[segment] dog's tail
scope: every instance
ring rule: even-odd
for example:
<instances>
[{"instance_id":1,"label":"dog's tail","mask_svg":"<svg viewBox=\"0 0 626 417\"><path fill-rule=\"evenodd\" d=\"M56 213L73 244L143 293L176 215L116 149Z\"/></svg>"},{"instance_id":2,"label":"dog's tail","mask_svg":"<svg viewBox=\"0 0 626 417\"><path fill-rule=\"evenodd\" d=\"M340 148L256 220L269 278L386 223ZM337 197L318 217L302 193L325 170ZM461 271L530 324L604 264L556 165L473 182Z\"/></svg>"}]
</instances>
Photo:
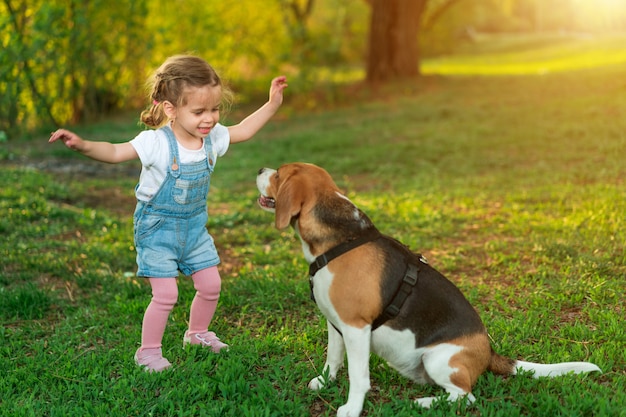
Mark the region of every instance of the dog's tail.
<instances>
[{"instance_id":1,"label":"dog's tail","mask_svg":"<svg viewBox=\"0 0 626 417\"><path fill-rule=\"evenodd\" d=\"M570 373L574 373L576 374L596 371L602 373L601 369L595 364L588 362L566 362L550 364L543 364L520 361L515 361L515 369L514 374L516 374L518 370L529 371L533 372L533 377L537 378L542 377L554 377Z\"/></svg>"},{"instance_id":2,"label":"dog's tail","mask_svg":"<svg viewBox=\"0 0 626 417\"><path fill-rule=\"evenodd\" d=\"M545 377L554 377L571 373L577 374L597 371L602 372L598 366L589 362L566 362L550 364L542 364L511 359L498 354L492 351L491 359L488 368L488 370L496 374L503 375L516 375L519 370L532 372L534 378Z\"/></svg>"}]
</instances>

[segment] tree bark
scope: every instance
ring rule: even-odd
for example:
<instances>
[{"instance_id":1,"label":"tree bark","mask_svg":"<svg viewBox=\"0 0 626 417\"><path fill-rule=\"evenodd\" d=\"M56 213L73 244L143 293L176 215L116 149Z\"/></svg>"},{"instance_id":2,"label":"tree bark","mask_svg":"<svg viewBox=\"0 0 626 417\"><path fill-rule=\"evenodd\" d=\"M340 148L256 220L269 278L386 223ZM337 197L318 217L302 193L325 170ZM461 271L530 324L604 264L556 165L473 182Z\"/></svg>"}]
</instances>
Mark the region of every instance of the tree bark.
<instances>
[{"instance_id":1,"label":"tree bark","mask_svg":"<svg viewBox=\"0 0 626 417\"><path fill-rule=\"evenodd\" d=\"M367 63L367 81L371 83L382 82L397 78L404 78L415 77L419 75L419 60L420 56L418 35L422 16L428 0L371 0L372 10L371 17Z\"/></svg>"}]
</instances>

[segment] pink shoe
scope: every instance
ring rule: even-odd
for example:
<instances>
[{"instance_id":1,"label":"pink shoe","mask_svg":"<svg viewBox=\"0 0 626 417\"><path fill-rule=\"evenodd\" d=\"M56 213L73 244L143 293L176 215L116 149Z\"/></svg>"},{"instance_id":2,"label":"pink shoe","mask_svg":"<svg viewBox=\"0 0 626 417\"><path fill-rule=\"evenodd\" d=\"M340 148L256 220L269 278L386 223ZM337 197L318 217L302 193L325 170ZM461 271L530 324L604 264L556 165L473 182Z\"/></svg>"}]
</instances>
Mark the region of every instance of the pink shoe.
<instances>
[{"instance_id":1,"label":"pink shoe","mask_svg":"<svg viewBox=\"0 0 626 417\"><path fill-rule=\"evenodd\" d=\"M136 351L134 358L137 365L144 367L146 372L160 372L172 366L168 360L162 356L162 348L153 348L141 349L141 348Z\"/></svg>"},{"instance_id":2,"label":"pink shoe","mask_svg":"<svg viewBox=\"0 0 626 417\"><path fill-rule=\"evenodd\" d=\"M214 332L208 332L191 334L187 331L184 336L183 341L183 347L188 344L195 345L201 345L204 347L210 347L214 353L219 353L223 348L227 352L229 347L226 343L221 342Z\"/></svg>"}]
</instances>

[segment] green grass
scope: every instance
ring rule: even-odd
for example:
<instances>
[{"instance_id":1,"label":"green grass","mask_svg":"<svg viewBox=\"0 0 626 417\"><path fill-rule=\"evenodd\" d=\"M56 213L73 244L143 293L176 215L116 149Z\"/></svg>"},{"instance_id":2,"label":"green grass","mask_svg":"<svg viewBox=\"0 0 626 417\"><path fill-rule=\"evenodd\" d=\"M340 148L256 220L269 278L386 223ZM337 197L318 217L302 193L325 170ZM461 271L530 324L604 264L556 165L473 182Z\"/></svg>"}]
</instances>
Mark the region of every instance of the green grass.
<instances>
[{"instance_id":1,"label":"green grass","mask_svg":"<svg viewBox=\"0 0 626 417\"><path fill-rule=\"evenodd\" d=\"M626 63L626 35L622 34L599 35L583 34L552 34L540 35L517 34L508 36L483 34L476 36L474 42L466 44L454 55L426 59L422 65L423 74L458 75L517 75L540 74L601 67L609 65Z\"/></svg>"},{"instance_id":2,"label":"green grass","mask_svg":"<svg viewBox=\"0 0 626 417\"><path fill-rule=\"evenodd\" d=\"M626 65L535 77L459 78L427 78L413 86L401 85L374 93L361 92L350 106L304 114L286 109L251 142L233 146L217 167L212 184L209 227L222 255L223 292L212 328L232 347L229 353L217 356L201 350L180 348L193 290L189 279L180 279L180 295L164 337L164 350L175 369L157 375L145 374L131 360L139 342L141 319L150 296L148 285L133 275L132 216L136 163L116 172L44 141L11 143L1 154L5 158L0 170L0 318L0 416L106 415L111 416L332 416L347 397L347 372L342 371L337 382L316 394L305 386L323 367L326 341L324 320L308 297L307 267L293 232L274 230L271 216L256 207L255 175L259 167L304 160L323 166L381 229L426 255L430 262L456 282L480 312L499 354L539 362L586 360L597 363L605 373L536 380L524 375L504 379L485 373L473 391L478 400L474 405L440 404L428 411L413 407L413 398L442 394L441 388L410 384L374 356L371 362L373 391L367 397L363 415L580 416L625 416L626 384L624 309L626 218ZM76 128L86 136L117 141L128 139L137 128L135 122L113 122ZM51 171L38 171L17 162L21 155L48 160ZM102 170L102 175L56 171L79 164Z\"/></svg>"}]
</instances>

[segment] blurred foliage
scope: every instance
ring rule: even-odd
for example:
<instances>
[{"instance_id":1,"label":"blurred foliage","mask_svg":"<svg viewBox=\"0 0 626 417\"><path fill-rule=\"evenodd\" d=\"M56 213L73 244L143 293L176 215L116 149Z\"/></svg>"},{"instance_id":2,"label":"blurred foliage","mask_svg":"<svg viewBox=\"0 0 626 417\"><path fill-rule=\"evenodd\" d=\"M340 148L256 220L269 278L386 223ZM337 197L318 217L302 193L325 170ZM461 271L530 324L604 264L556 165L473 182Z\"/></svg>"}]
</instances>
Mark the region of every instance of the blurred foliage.
<instances>
[{"instance_id":1,"label":"blurred foliage","mask_svg":"<svg viewBox=\"0 0 626 417\"><path fill-rule=\"evenodd\" d=\"M35 130L93 120L121 109L136 109L145 106L144 80L169 55L188 52L196 53L211 63L239 94L239 101L249 101L254 94L266 93L268 79L281 72L290 78L292 93L335 94L331 84L359 79L367 53L367 35L371 17L368 2L361 0L272 0L261 2L255 0L221 1L176 0L166 1L135 0L3 0L0 4L0 131L9 139ZM474 41L476 33L494 32L618 30L626 28L626 9L620 0L429 0L420 35L421 53L428 56L450 53L461 44Z\"/></svg>"},{"instance_id":2,"label":"blurred foliage","mask_svg":"<svg viewBox=\"0 0 626 417\"><path fill-rule=\"evenodd\" d=\"M94 0L89 2L60 0L6 0L0 14L0 40L2 44L0 55L2 70L0 74L0 110L9 117L1 120L0 129L13 132L18 128L28 130L47 124L56 124L74 122L108 112L123 105L137 90L136 81L143 78L142 65L146 35L143 26L147 10L146 1Z\"/></svg>"},{"instance_id":3,"label":"blurred foliage","mask_svg":"<svg viewBox=\"0 0 626 417\"><path fill-rule=\"evenodd\" d=\"M265 92L270 78L280 72L313 83L310 70L315 65L332 66L360 60L364 41L366 4L352 0L308 0L316 6L314 14L300 19L296 13L302 2L297 0L274 0L266 2L251 0L202 2L195 0L154 1L100 0L89 1L71 0L5 0L0 5L0 130L12 136L26 131L94 119L118 109L139 108L145 105L144 82L150 73L170 55L189 52L206 58L237 91Z\"/></svg>"}]
</instances>

